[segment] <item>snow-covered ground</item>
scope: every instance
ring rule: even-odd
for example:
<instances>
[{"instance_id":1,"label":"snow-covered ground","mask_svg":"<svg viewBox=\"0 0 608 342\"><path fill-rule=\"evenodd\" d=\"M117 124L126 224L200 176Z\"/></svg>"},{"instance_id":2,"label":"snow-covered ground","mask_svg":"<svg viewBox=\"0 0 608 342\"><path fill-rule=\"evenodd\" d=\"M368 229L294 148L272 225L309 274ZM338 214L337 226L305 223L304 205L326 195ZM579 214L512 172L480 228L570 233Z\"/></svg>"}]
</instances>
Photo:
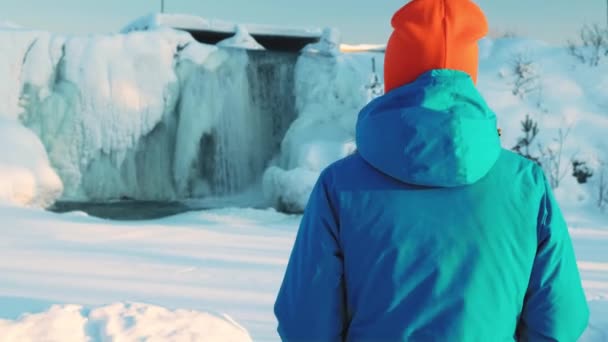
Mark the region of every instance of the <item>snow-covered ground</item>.
<instances>
[{"instance_id":1,"label":"snow-covered ground","mask_svg":"<svg viewBox=\"0 0 608 342\"><path fill-rule=\"evenodd\" d=\"M185 214L175 217L146 222L122 223L97 220L78 213L59 215L28 209L0 208L2 238L0 245L0 319L0 341L38 341L37 336L57 336L57 341L86 341L82 336L88 336L94 341L108 341L102 337L126 337L121 341L134 341L139 337L153 337L157 339L179 341L178 336L196 336L194 340L213 341L247 340L247 336L230 320L215 318L225 314L249 331L254 341L278 341L272 308L297 228L299 216L289 216L268 210L230 209ZM592 312L590 326L582 341L604 341L608 332L608 222L569 215L572 234ZM168 309L138 304L119 304L133 302L160 306ZM22 317L27 312L43 314ZM215 313L213 316L189 310ZM81 306L65 305L76 303Z\"/></svg>"},{"instance_id":2,"label":"snow-covered ground","mask_svg":"<svg viewBox=\"0 0 608 342\"><path fill-rule=\"evenodd\" d=\"M272 305L284 271L299 219L274 212L237 209L185 214L177 217L147 222L121 223L98 220L77 213L58 215L36 210L0 207L2 238L0 242L0 318L12 320L19 319L17 324L0 321L0 341L7 341L3 328L10 327L14 331L24 331L16 341L36 341L35 336L46 330L61 329L53 333L73 333L72 328L94 337L112 334L112 325L123 324L120 333L130 337L145 336L158 338L165 336L139 326L140 317L144 326L153 324L149 321L163 317L163 329L175 329L176 333L206 333L198 324L205 314L183 311L132 317L139 309L132 307L109 309L102 315L94 309L113 303L133 302L151 304L173 309L184 309L226 314L247 329L256 341L277 340ZM49 323L32 327L32 317L19 318L26 312L48 312L34 319ZM85 309L72 307L50 309L53 304L75 304L83 305ZM212 332L226 327L219 322L209 321ZM50 320L66 320L68 325L51 324ZM218 338L207 341L225 341ZM115 319L124 323L111 323ZM185 317L192 317L189 324Z\"/></svg>"}]
</instances>

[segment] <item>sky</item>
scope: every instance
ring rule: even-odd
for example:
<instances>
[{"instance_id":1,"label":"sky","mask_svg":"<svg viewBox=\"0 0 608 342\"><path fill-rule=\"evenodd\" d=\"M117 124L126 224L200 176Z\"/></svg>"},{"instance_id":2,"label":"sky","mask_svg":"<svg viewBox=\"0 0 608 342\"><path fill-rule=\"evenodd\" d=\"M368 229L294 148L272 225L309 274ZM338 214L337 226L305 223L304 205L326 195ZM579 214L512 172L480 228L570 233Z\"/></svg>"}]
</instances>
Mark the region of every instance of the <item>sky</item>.
<instances>
[{"instance_id":1,"label":"sky","mask_svg":"<svg viewBox=\"0 0 608 342\"><path fill-rule=\"evenodd\" d=\"M408 1L402 0L165 0L166 12L191 14L216 19L221 19L243 23L256 23L303 27L336 27L342 32L343 41L347 43L385 43L391 31L390 20L393 13ZM160 0L0 0L0 21L11 22L23 27L42 29L55 32L77 34L117 32L134 19L148 13L160 11ZM606 26L608 0L475 0L486 13L493 32L513 32L519 35L561 44L575 38L580 27L585 24L599 23Z\"/></svg>"}]
</instances>

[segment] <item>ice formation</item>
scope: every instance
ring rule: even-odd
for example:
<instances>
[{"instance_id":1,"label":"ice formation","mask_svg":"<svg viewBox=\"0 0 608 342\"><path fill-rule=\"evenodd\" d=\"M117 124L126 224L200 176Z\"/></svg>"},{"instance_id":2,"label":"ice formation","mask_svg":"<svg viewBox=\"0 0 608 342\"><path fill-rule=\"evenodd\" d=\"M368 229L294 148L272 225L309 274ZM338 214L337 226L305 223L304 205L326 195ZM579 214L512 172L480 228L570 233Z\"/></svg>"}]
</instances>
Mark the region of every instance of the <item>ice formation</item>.
<instances>
[{"instance_id":1,"label":"ice formation","mask_svg":"<svg viewBox=\"0 0 608 342\"><path fill-rule=\"evenodd\" d=\"M21 30L0 30L0 71L6 80L0 88L0 117L22 124L35 132L45 147L52 165L64 182L63 200L102 201L126 199L149 200L170 200L235 194L261 181L262 174L279 149L282 138L296 115L294 88L294 70L297 58L296 54L248 51L240 49L226 49L197 43L187 33L166 29L156 31L86 37L68 37L41 32Z\"/></svg>"}]
</instances>

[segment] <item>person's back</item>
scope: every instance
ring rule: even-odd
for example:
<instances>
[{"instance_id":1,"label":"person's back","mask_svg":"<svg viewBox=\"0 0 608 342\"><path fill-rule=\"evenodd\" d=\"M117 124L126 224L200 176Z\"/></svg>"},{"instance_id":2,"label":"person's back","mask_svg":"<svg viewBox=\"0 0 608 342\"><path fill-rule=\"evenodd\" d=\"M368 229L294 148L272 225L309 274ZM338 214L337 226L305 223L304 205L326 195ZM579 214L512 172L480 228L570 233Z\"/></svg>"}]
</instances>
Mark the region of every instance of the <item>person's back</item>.
<instances>
[{"instance_id":1,"label":"person's back","mask_svg":"<svg viewBox=\"0 0 608 342\"><path fill-rule=\"evenodd\" d=\"M387 48L385 80L389 92L362 110L357 126L357 153L334 164L323 172L310 198L275 308L283 340L310 341L342 340L355 341L575 341L587 326L588 311L567 228L540 167L534 163L501 148L494 115L475 88L477 40L485 34L487 26L480 10L468 0L415 0L396 14L392 23L396 29ZM423 51L435 32L439 51ZM411 67L421 55L425 60L418 68ZM451 47L459 49L455 58L448 52Z\"/></svg>"}]
</instances>

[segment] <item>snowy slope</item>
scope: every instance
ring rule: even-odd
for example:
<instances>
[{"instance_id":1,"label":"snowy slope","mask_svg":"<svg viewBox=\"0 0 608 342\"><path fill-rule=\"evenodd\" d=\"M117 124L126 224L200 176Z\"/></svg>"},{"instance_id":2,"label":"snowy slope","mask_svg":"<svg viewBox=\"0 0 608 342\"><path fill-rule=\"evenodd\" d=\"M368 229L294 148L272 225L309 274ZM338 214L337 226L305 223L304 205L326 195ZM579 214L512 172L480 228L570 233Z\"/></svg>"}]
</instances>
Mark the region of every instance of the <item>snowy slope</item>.
<instances>
[{"instance_id":1,"label":"snowy slope","mask_svg":"<svg viewBox=\"0 0 608 342\"><path fill-rule=\"evenodd\" d=\"M230 209L187 214L156 221L129 223L110 222L90 218L78 213L59 215L23 209L0 208L2 238L0 244L0 318L18 321L0 321L0 328L21 329L22 336L30 336L46 328L55 329L55 334L69 334L73 329L63 330L52 322L62 321L69 327L95 326L102 330L118 329L117 336L143 334L147 327L158 327L157 339L171 329L181 332L205 332L198 328L198 319L221 328L226 325L216 320L206 321L206 315L182 310L175 312L147 306L117 304L102 308L109 303L132 302L148 303L172 309L184 309L227 314L247 329L255 341L278 341L273 313L273 303L281 281L300 218L269 211ZM569 222L591 310L591 325L582 341L599 342L608 334L608 265L608 222L591 220L566 213ZM68 306L51 309L52 304L71 304L93 307L94 311ZM45 313L41 316L18 318L25 312ZM104 341L99 336L89 333L93 342ZM120 321L133 329L122 328ZM86 325L85 318L92 320Z\"/></svg>"}]
</instances>

